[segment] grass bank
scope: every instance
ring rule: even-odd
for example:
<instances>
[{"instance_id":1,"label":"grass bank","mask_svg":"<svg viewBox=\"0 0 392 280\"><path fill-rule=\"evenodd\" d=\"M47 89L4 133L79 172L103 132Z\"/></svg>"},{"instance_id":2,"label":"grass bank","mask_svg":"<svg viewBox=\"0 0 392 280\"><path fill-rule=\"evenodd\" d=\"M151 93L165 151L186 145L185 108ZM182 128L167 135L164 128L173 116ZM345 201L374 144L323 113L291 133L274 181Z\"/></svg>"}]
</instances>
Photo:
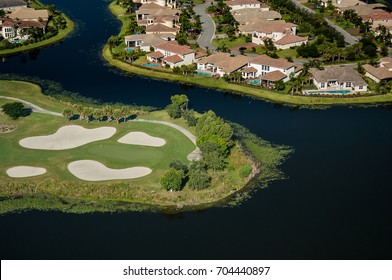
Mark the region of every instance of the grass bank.
<instances>
[{"instance_id":1,"label":"grass bank","mask_svg":"<svg viewBox=\"0 0 392 280\"><path fill-rule=\"evenodd\" d=\"M66 19L67 25L65 29L63 29L59 30L58 34L48 39L38 42L30 44L25 46L21 46L16 48L10 49L0 50L0 56L4 56L14 54L21 52L28 51L34 49L43 47L54 44L62 40L69 34L74 30L74 23L64 14L61 15Z\"/></svg>"},{"instance_id":2,"label":"grass bank","mask_svg":"<svg viewBox=\"0 0 392 280\"><path fill-rule=\"evenodd\" d=\"M105 45L102 52L104 59L108 61L109 64L126 72L130 72L136 74L174 82L194 84L201 86L239 94L241 94L274 102L297 106L318 107L316 106L346 105L358 105L392 103L392 93L381 95L367 95L348 98L308 97L310 96L290 95L281 93L274 91L265 90L250 86L235 84L230 84L221 79L217 79L195 75L189 76L184 76L172 73L165 72L137 65L133 65L113 58L108 45ZM110 11L121 21L123 25L120 32L122 34L125 22L120 15L125 11L113 2L109 6Z\"/></svg>"},{"instance_id":3,"label":"grass bank","mask_svg":"<svg viewBox=\"0 0 392 280\"><path fill-rule=\"evenodd\" d=\"M260 155L256 157L250 156L239 138L228 159L228 167L223 171L210 173L212 180L210 188L198 191L186 187L180 192L167 192L160 187L159 179L167 170L170 162L176 159L186 163L186 157L196 146L178 130L159 124L135 122L120 123L112 122L89 122L76 120L68 122L66 118L34 113L27 117L12 120L0 112L0 124L9 124L17 126L13 132L2 134L0 138L0 213L33 209L46 210L57 210L78 213L102 211L122 211L151 209L174 212L197 209L202 209L219 204L238 196L249 182L261 169L270 181L270 174L280 175L277 169L285 156L278 148L266 142L260 144L251 144L252 154ZM95 128L105 126L115 127L117 131L113 138L90 143L74 149L59 151L25 149L18 144L20 140L27 137L52 134L61 127L69 124L80 125L86 128ZM146 177L128 180L116 180L100 182L87 182L77 179L68 171L67 166L70 162L84 159L96 160L111 168L124 168L132 166L146 166L154 171ZM63 103L42 94L38 86L24 82L10 81L0 81L0 95L16 97L31 101L48 109L62 112ZM117 139L132 131L141 131L166 140L165 147L150 147L118 144ZM21 165L45 167L48 172L41 176L18 179L7 177L6 169ZM194 132L183 119L171 120L165 111L156 111L142 117L146 119L170 121ZM244 166L253 167L253 173L244 178L239 171ZM0 98L0 104L4 104L6 99Z\"/></svg>"}]
</instances>

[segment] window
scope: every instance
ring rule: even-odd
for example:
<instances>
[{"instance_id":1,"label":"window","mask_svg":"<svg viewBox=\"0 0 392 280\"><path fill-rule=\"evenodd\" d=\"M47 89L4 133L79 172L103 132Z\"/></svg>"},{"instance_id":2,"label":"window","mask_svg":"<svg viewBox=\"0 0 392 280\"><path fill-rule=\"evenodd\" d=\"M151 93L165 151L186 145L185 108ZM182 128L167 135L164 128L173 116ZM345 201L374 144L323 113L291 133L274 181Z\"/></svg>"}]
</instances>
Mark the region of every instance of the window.
<instances>
[{"instance_id":1,"label":"window","mask_svg":"<svg viewBox=\"0 0 392 280\"><path fill-rule=\"evenodd\" d=\"M346 82L346 87L351 87L352 83L351 85L351 82Z\"/></svg>"},{"instance_id":2,"label":"window","mask_svg":"<svg viewBox=\"0 0 392 280\"><path fill-rule=\"evenodd\" d=\"M359 89L363 89L363 86L359 86Z\"/></svg>"},{"instance_id":3,"label":"window","mask_svg":"<svg viewBox=\"0 0 392 280\"><path fill-rule=\"evenodd\" d=\"M325 88L325 83L321 83L320 86L320 88Z\"/></svg>"}]
</instances>

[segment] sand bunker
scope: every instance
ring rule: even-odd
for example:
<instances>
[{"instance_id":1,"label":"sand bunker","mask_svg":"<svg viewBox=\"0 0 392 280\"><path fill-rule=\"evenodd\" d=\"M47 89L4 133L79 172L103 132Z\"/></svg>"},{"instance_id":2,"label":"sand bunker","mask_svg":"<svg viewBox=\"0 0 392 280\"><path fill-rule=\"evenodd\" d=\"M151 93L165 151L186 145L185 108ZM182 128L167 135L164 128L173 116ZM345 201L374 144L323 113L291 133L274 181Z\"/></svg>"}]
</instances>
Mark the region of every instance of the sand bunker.
<instances>
[{"instance_id":1,"label":"sand bunker","mask_svg":"<svg viewBox=\"0 0 392 280\"><path fill-rule=\"evenodd\" d=\"M128 144L139 145L148 146L159 147L164 146L166 142L165 139L151 136L143 132L130 132L118 140L119 143Z\"/></svg>"},{"instance_id":2,"label":"sand bunker","mask_svg":"<svg viewBox=\"0 0 392 280\"><path fill-rule=\"evenodd\" d=\"M107 180L128 179L132 179L142 177L148 175L153 171L149 168L145 167L135 167L123 169L112 169L108 168L104 165L99 162L91 160L81 160L72 162L68 166L68 170L75 176L80 179L87 181L102 181Z\"/></svg>"},{"instance_id":3,"label":"sand bunker","mask_svg":"<svg viewBox=\"0 0 392 280\"><path fill-rule=\"evenodd\" d=\"M6 171L6 172L9 177L16 178L21 178L37 176L46 173L46 169L44 168L35 167L27 166L18 166L10 168Z\"/></svg>"},{"instance_id":4,"label":"sand bunker","mask_svg":"<svg viewBox=\"0 0 392 280\"><path fill-rule=\"evenodd\" d=\"M96 141L107 139L111 137L116 133L116 129L112 127L104 127L92 129L87 129L83 127L75 125L71 125L62 127L55 133L51 135L45 136L38 136L25 138L19 141L20 145L26 148L34 149L47 150L64 150L74 148Z\"/></svg>"}]
</instances>

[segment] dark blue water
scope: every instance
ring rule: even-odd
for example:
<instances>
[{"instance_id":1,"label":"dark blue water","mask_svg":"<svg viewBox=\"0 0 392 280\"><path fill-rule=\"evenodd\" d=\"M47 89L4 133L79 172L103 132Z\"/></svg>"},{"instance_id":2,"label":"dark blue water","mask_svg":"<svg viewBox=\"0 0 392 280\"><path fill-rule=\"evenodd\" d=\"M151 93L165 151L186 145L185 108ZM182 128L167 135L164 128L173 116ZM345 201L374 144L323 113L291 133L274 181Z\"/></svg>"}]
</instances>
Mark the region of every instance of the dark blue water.
<instances>
[{"instance_id":1,"label":"dark blue water","mask_svg":"<svg viewBox=\"0 0 392 280\"><path fill-rule=\"evenodd\" d=\"M11 214L0 217L0 257L21 259L86 259L260 259L392 259L392 186L391 182L392 150L392 111L385 108L359 108L337 107L326 110L296 110L249 98L236 96L202 88L191 88L171 83L126 75L105 65L100 56L101 48L108 37L118 31L119 25L107 10L107 4L99 0L69 1L54 0L50 2L60 7L78 24L77 32L61 44L41 50L38 54L26 54L7 59L6 63L0 64L0 72L25 74L61 82L66 89L106 101L133 103L162 107L168 103L171 95L185 92L190 98L192 107L201 112L212 109L225 118L242 124L261 137L275 143L289 145L295 148L296 152L281 168L290 179L272 183L269 188L257 192L247 201L237 208L215 208L200 212L192 212L171 216L149 213L103 214L75 215L52 212L48 213L32 212L21 214Z\"/></svg>"}]
</instances>

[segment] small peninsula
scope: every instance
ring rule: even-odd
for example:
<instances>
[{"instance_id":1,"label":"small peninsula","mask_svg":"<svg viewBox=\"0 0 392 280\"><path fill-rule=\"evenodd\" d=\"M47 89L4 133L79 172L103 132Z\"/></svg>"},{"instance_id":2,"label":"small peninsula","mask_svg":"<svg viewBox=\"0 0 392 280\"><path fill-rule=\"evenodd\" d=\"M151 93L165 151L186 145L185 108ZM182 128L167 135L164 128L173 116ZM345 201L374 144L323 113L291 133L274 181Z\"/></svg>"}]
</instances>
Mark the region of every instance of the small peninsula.
<instances>
[{"instance_id":1,"label":"small peninsula","mask_svg":"<svg viewBox=\"0 0 392 280\"><path fill-rule=\"evenodd\" d=\"M109 6L110 11L121 21L122 27L118 35L110 37L103 50L103 57L113 66L127 72L176 82L193 84L250 96L270 101L297 106L344 105L385 104L392 102L391 84L387 78L379 79L374 73L389 70L383 66L389 64L389 37L377 32L377 26L363 30L354 37L339 27L341 17L335 11L330 13L339 24L330 21L319 15L319 11L307 10L293 0L259 2L255 0L247 0L240 3L220 0L215 3L195 1L191 3L168 1L153 2L113 1ZM373 51L378 48L383 50L381 55ZM334 11L339 8L332 5L327 8ZM205 40L206 33L211 34L209 39ZM253 24L249 23L248 17L252 19ZM309 22L317 22L312 27ZM276 37L269 37L271 32Z\"/></svg>"},{"instance_id":2,"label":"small peninsula","mask_svg":"<svg viewBox=\"0 0 392 280\"><path fill-rule=\"evenodd\" d=\"M184 95L174 95L165 110L153 110L148 107L117 105L101 105L63 101L61 96L45 96L37 85L25 82L1 80L0 85L0 107L0 127L5 127L0 140L0 213L35 209L42 210L57 210L74 213L149 210L164 211L172 213L199 209L239 202L257 187L266 186L269 181L284 178L278 167L292 151L289 147L273 145L259 138L237 124L226 122L211 111L200 114L189 108L189 99Z\"/></svg>"},{"instance_id":3,"label":"small peninsula","mask_svg":"<svg viewBox=\"0 0 392 280\"><path fill-rule=\"evenodd\" d=\"M23 0L12 0L0 5L0 56L6 56L39 48L53 44L62 40L74 30L74 24L65 14L61 12L53 5L44 5L38 0L25 1Z\"/></svg>"}]
</instances>

